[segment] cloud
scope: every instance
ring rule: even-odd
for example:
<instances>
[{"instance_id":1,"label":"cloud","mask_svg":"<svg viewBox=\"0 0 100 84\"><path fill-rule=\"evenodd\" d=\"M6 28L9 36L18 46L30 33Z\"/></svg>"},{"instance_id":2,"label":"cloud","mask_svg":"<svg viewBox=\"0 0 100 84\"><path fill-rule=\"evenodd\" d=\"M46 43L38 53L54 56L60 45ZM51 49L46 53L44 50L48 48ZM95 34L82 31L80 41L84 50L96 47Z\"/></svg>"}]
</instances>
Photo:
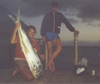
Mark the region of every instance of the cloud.
<instances>
[{"instance_id":1,"label":"cloud","mask_svg":"<svg viewBox=\"0 0 100 84\"><path fill-rule=\"evenodd\" d=\"M98 27L98 25L90 23L86 25L89 26Z\"/></svg>"},{"instance_id":2,"label":"cloud","mask_svg":"<svg viewBox=\"0 0 100 84\"><path fill-rule=\"evenodd\" d=\"M68 22L74 23L74 24L79 22L79 21L71 18L67 20L70 21Z\"/></svg>"},{"instance_id":3,"label":"cloud","mask_svg":"<svg viewBox=\"0 0 100 84\"><path fill-rule=\"evenodd\" d=\"M100 24L98 24L98 27L100 27Z\"/></svg>"},{"instance_id":4,"label":"cloud","mask_svg":"<svg viewBox=\"0 0 100 84\"><path fill-rule=\"evenodd\" d=\"M100 1L98 0L77 0L77 3L76 8L79 12L77 16L78 16L78 17L83 19L83 21L90 21L88 22L96 20L100 20L100 7L99 3Z\"/></svg>"},{"instance_id":5,"label":"cloud","mask_svg":"<svg viewBox=\"0 0 100 84\"><path fill-rule=\"evenodd\" d=\"M51 10L51 4L53 1L57 1L59 5L59 9L62 10L66 10L69 5L73 5L75 1L76 0L38 0L40 1L36 0L8 0L10 1L6 0L1 0L0 3L6 7L11 11L15 13L17 12L17 8L20 7L22 14L25 16L31 17L38 16L42 14L44 15L45 13Z\"/></svg>"},{"instance_id":6,"label":"cloud","mask_svg":"<svg viewBox=\"0 0 100 84\"><path fill-rule=\"evenodd\" d=\"M91 22L95 20L100 20L100 7L99 3L100 1L98 0L0 0L0 3L10 10L11 11L16 14L17 10L17 9L19 6L21 10L21 14L26 17L37 17L41 15L43 15L49 11L51 10L51 4L53 1L57 1L59 5L59 10L64 12L68 12L67 11L71 12L69 14L75 15L79 18L81 18L83 22ZM69 11L70 10L71 10L73 11ZM76 12L77 10L77 14Z\"/></svg>"}]
</instances>

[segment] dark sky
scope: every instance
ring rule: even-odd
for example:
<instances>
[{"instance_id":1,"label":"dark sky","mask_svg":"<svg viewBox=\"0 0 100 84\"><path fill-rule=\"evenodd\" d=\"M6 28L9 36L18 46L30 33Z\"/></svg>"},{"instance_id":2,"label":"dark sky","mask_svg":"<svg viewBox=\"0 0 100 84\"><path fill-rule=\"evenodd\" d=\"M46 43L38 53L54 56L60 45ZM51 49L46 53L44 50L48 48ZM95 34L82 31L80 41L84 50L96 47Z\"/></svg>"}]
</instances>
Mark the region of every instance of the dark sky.
<instances>
[{"instance_id":1,"label":"dark sky","mask_svg":"<svg viewBox=\"0 0 100 84\"><path fill-rule=\"evenodd\" d=\"M6 7L11 11L13 12L17 12L17 8L20 7L21 10L23 15L27 17L35 17L43 14L43 15L50 10L50 6L52 2L53 1L57 1L59 4L59 10L66 11L67 11L68 8L74 8L76 12L77 10L78 12L77 17L79 17L83 19L84 20L86 20L86 18L91 19L98 20L100 19L99 14L100 16L100 0L0 0L0 4L4 5Z\"/></svg>"},{"instance_id":2,"label":"dark sky","mask_svg":"<svg viewBox=\"0 0 100 84\"><path fill-rule=\"evenodd\" d=\"M94 45L96 43L98 46L100 41L99 38L100 36L99 33L100 22L99 24L100 16L100 0L0 0L0 4L4 6L11 12L14 14L17 14L18 7L20 7L21 13L21 15L25 23L28 24L26 23L32 24L30 23L35 24L35 25L38 29L39 32L41 24L41 23L44 15L51 10L51 3L54 1L58 2L59 5L58 10L63 13L75 28L80 31L80 35L79 38L80 44L87 44L85 43L90 44L92 41ZM64 37L65 29L62 29L62 30L64 33L61 33L61 37L63 42L66 42L65 38L69 38L68 40L69 42L73 40L73 37L71 37L71 40L69 37L67 37L69 35L70 35L67 31L68 35L67 36L65 37ZM25 21L26 20L31 20L29 21ZM35 18L34 19L34 20L31 19ZM36 36L39 37L39 36L40 35ZM33 20L33 23L32 22Z\"/></svg>"}]
</instances>

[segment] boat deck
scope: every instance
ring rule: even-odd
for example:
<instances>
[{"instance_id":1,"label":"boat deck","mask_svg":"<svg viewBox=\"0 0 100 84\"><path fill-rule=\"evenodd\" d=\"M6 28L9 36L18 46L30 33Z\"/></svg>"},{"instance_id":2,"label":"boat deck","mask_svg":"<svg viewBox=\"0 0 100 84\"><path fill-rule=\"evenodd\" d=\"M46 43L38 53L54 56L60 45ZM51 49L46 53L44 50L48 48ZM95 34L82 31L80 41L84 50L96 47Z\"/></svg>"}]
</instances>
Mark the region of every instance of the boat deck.
<instances>
[{"instance_id":1,"label":"boat deck","mask_svg":"<svg viewBox=\"0 0 100 84\"><path fill-rule=\"evenodd\" d=\"M61 70L60 69L59 74L53 74L48 71L45 71L44 75L39 79L37 80L35 79L29 82L23 79L19 74L15 77L14 78L11 76L13 69L11 68L7 69L0 69L0 83L9 83L13 84L11 83L16 84L18 83L19 84L25 83L26 84L26 83L31 84L29 83L36 84L71 84L69 83L73 84L77 84L75 83L80 84L87 84L88 83L93 84L91 83L95 84L100 83L100 77L96 76L92 76L91 74L81 75L77 75L72 72L73 71L67 70Z\"/></svg>"}]
</instances>

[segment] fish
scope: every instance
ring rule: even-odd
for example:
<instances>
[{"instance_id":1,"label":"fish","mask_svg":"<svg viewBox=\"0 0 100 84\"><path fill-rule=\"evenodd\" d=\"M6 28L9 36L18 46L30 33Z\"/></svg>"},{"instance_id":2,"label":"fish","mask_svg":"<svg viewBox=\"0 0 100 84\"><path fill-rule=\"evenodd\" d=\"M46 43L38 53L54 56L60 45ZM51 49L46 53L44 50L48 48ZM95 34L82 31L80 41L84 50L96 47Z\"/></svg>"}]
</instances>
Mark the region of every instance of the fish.
<instances>
[{"instance_id":1,"label":"fish","mask_svg":"<svg viewBox=\"0 0 100 84\"><path fill-rule=\"evenodd\" d=\"M43 75L44 71L42 63L38 55L34 50L33 48L35 47L31 44L31 42L28 37L26 33L22 27L21 25L19 29L18 27L18 33L19 37L22 50L22 51L24 54L28 64L29 68L33 75L35 79L38 79ZM12 15L8 14L8 15L15 23L20 22L20 9L18 9L18 13L17 18L14 18Z\"/></svg>"}]
</instances>

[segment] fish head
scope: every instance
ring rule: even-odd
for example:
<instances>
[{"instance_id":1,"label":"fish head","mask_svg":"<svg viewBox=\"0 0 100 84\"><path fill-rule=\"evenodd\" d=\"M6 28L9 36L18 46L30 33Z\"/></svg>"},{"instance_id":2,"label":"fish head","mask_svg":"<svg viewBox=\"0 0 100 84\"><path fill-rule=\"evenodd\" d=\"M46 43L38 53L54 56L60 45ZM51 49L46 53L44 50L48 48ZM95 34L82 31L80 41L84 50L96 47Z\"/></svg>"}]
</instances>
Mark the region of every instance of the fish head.
<instances>
[{"instance_id":1,"label":"fish head","mask_svg":"<svg viewBox=\"0 0 100 84\"><path fill-rule=\"evenodd\" d=\"M42 76L44 72L42 64L38 65L37 66L35 65L33 66L32 71L33 76L37 79L38 79Z\"/></svg>"}]
</instances>

